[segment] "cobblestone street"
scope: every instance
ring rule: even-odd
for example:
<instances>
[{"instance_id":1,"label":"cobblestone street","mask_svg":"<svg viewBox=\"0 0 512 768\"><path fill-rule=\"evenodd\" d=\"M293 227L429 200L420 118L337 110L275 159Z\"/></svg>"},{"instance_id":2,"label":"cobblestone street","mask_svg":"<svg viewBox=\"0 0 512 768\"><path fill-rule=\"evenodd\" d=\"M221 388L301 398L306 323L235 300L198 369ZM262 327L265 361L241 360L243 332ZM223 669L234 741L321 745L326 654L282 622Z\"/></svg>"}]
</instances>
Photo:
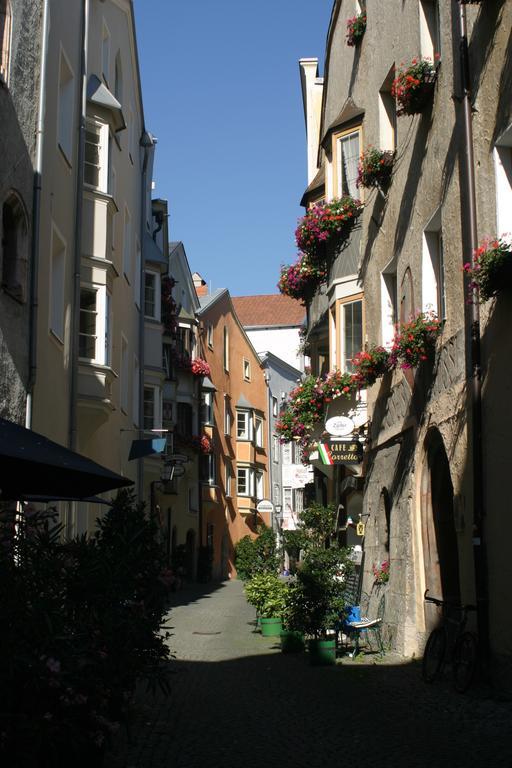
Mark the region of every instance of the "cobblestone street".
<instances>
[{"instance_id":1,"label":"cobblestone street","mask_svg":"<svg viewBox=\"0 0 512 768\"><path fill-rule=\"evenodd\" d=\"M254 631L254 613L244 600L242 582L234 581L201 591L193 586L177 594L171 613L172 636L170 643L175 655L173 689L169 698L142 697L132 736L133 741L126 764L127 768L256 768L265 765L271 768L316 768L346 764L417 768L425 766L459 768L512 767L512 704L496 703L481 693L463 696L452 692L447 682L429 686L422 683L418 664L402 663L387 656L384 662L375 663L370 656L328 668L311 668L305 655L282 655L274 639L264 639Z\"/></svg>"}]
</instances>

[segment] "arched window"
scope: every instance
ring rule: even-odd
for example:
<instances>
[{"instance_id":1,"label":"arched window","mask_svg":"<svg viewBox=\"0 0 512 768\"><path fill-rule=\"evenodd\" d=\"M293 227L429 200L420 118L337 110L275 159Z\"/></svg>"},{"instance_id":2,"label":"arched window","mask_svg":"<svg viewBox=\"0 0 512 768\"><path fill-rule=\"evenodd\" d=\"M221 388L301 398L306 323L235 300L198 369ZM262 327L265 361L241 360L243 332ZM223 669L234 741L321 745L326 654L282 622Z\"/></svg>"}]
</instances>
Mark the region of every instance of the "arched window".
<instances>
[{"instance_id":1,"label":"arched window","mask_svg":"<svg viewBox=\"0 0 512 768\"><path fill-rule=\"evenodd\" d=\"M414 313L414 294L412 274L410 269L408 266L404 274L401 285L400 298L400 322L404 323L410 321Z\"/></svg>"},{"instance_id":2,"label":"arched window","mask_svg":"<svg viewBox=\"0 0 512 768\"><path fill-rule=\"evenodd\" d=\"M12 14L10 0L0 0L0 78L7 82L9 77L10 52L11 46Z\"/></svg>"},{"instance_id":3,"label":"arched window","mask_svg":"<svg viewBox=\"0 0 512 768\"><path fill-rule=\"evenodd\" d=\"M24 206L20 198L15 192L11 192L2 207L1 271L3 288L19 301L25 301L27 276L28 256L28 221Z\"/></svg>"}]
</instances>

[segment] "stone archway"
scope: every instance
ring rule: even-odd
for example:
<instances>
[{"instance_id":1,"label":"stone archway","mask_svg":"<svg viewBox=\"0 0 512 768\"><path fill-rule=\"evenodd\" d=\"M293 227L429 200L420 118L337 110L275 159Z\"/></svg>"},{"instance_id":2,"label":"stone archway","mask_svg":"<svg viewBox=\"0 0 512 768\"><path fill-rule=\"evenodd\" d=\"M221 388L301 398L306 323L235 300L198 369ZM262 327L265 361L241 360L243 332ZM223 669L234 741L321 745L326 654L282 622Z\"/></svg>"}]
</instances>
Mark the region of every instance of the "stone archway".
<instances>
[{"instance_id":1,"label":"stone archway","mask_svg":"<svg viewBox=\"0 0 512 768\"><path fill-rule=\"evenodd\" d=\"M425 584L431 595L452 602L460 602L459 560L457 535L455 530L453 509L454 496L449 463L441 435L437 429L433 429L427 434L421 478L421 522L425 578ZM430 605L426 603L425 612L426 627L430 630L437 622L439 613Z\"/></svg>"}]
</instances>

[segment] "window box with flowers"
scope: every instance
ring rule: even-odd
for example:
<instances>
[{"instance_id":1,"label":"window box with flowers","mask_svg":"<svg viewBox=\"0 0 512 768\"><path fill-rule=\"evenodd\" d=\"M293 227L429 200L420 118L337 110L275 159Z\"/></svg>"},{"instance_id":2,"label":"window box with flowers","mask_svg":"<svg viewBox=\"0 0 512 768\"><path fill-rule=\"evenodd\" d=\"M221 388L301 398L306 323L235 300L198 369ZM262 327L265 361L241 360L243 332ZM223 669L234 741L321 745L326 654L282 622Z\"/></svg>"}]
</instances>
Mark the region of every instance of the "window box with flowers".
<instances>
[{"instance_id":1,"label":"window box with flowers","mask_svg":"<svg viewBox=\"0 0 512 768\"><path fill-rule=\"evenodd\" d=\"M390 573L390 564L389 560L386 560L377 565L373 563L372 570L375 584L384 584L389 581Z\"/></svg>"},{"instance_id":2,"label":"window box with flowers","mask_svg":"<svg viewBox=\"0 0 512 768\"><path fill-rule=\"evenodd\" d=\"M502 237L495 239L486 239L474 253L473 265L466 263L464 269L470 279L469 285L470 295L469 300L472 300L473 289L478 289L480 302L482 303L497 295L502 290L512 290L512 241Z\"/></svg>"},{"instance_id":3,"label":"window box with flowers","mask_svg":"<svg viewBox=\"0 0 512 768\"><path fill-rule=\"evenodd\" d=\"M282 294L301 301L305 306L312 298L319 285L326 280L327 271L325 267L320 264L313 263L306 255L302 255L295 264L281 267L281 274L278 285L279 290Z\"/></svg>"},{"instance_id":4,"label":"window box with flowers","mask_svg":"<svg viewBox=\"0 0 512 768\"><path fill-rule=\"evenodd\" d=\"M417 367L424 361L431 357L435 349L435 343L442 330L442 324L434 312L422 312L407 323L401 323L397 325L389 359L391 367L399 367L405 370Z\"/></svg>"},{"instance_id":5,"label":"window box with flowers","mask_svg":"<svg viewBox=\"0 0 512 768\"><path fill-rule=\"evenodd\" d=\"M353 377L357 384L361 388L365 388L374 384L379 377L383 376L391 370L390 358L390 354L383 346L373 346L369 350L365 350L358 353L352 360L354 371Z\"/></svg>"},{"instance_id":6,"label":"window box with flowers","mask_svg":"<svg viewBox=\"0 0 512 768\"><path fill-rule=\"evenodd\" d=\"M325 203L316 203L308 211L305 216L300 219L295 234L297 245L302 252L307 255L312 263L319 262L325 263L326 257L326 247L328 243L344 241L349 237L353 227L363 210L363 205L360 201L349 196L347 196Z\"/></svg>"},{"instance_id":7,"label":"window box with flowers","mask_svg":"<svg viewBox=\"0 0 512 768\"><path fill-rule=\"evenodd\" d=\"M436 67L432 61L427 58L414 58L408 67L398 70L392 84L391 94L397 101L397 116L420 114L433 93L437 76Z\"/></svg>"},{"instance_id":8,"label":"window box with flowers","mask_svg":"<svg viewBox=\"0 0 512 768\"><path fill-rule=\"evenodd\" d=\"M347 29L347 33L346 37L347 45L354 47L362 40L366 29L367 21L367 13L364 11L349 19L346 21Z\"/></svg>"},{"instance_id":9,"label":"window box with flowers","mask_svg":"<svg viewBox=\"0 0 512 768\"><path fill-rule=\"evenodd\" d=\"M358 167L358 171L357 186L367 188L377 187L386 188L390 183L394 159L394 152L380 150L376 148L368 148L363 154L360 159Z\"/></svg>"}]
</instances>

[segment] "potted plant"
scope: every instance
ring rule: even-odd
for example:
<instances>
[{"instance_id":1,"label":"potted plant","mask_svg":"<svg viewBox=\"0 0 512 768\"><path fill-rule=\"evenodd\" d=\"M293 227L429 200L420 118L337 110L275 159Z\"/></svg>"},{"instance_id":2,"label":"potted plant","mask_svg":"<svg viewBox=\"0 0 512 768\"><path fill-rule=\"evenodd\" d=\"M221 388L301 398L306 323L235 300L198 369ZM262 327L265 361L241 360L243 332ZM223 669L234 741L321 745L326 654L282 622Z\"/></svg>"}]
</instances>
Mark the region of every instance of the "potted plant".
<instances>
[{"instance_id":1,"label":"potted plant","mask_svg":"<svg viewBox=\"0 0 512 768\"><path fill-rule=\"evenodd\" d=\"M286 583L279 579L275 573L260 573L253 576L245 585L247 601L255 607L259 617L262 636L271 637L279 636L282 629L282 615L285 608L285 595L287 587Z\"/></svg>"},{"instance_id":2,"label":"potted plant","mask_svg":"<svg viewBox=\"0 0 512 768\"><path fill-rule=\"evenodd\" d=\"M374 148L368 148L362 155L359 161L358 170L357 186L367 188L377 187L386 188L390 183L394 156L394 152L381 150Z\"/></svg>"},{"instance_id":3,"label":"potted plant","mask_svg":"<svg viewBox=\"0 0 512 768\"><path fill-rule=\"evenodd\" d=\"M308 211L305 216L300 219L295 234L297 245L302 252L308 255L311 261L315 262L320 261L324 262L326 257L325 248L329 242L335 240L340 241L348 238L355 223L362 212L363 206L361 202L349 196L344 197L327 202L314 204Z\"/></svg>"},{"instance_id":4,"label":"potted plant","mask_svg":"<svg viewBox=\"0 0 512 768\"><path fill-rule=\"evenodd\" d=\"M397 116L412 115L422 112L426 102L432 95L437 75L437 71L435 66L429 58L414 58L408 67L398 70L392 84L391 95L395 97L398 105Z\"/></svg>"},{"instance_id":5,"label":"potted plant","mask_svg":"<svg viewBox=\"0 0 512 768\"><path fill-rule=\"evenodd\" d=\"M346 34L347 45L352 46L356 46L362 39L366 30L367 18L366 12L364 11L349 19L346 21L347 29L347 36Z\"/></svg>"},{"instance_id":6,"label":"potted plant","mask_svg":"<svg viewBox=\"0 0 512 768\"><path fill-rule=\"evenodd\" d=\"M399 324L396 329L390 356L390 364L394 367L398 366L404 370L417 367L422 362L427 360L434 350L437 336L441 333L442 325L434 312L420 312L409 322Z\"/></svg>"},{"instance_id":7,"label":"potted plant","mask_svg":"<svg viewBox=\"0 0 512 768\"><path fill-rule=\"evenodd\" d=\"M470 278L469 289L471 293L470 300L472 300L473 289L478 289L480 302L482 303L495 296L502 290L512 288L512 243L503 237L495 239L485 239L474 254L473 266L469 263L464 264L464 269Z\"/></svg>"},{"instance_id":8,"label":"potted plant","mask_svg":"<svg viewBox=\"0 0 512 768\"><path fill-rule=\"evenodd\" d=\"M352 364L354 368L354 378L360 388L365 388L373 385L379 376L384 376L387 372L391 370L390 359L390 354L383 346L372 346L370 349L359 352L352 360Z\"/></svg>"},{"instance_id":9,"label":"potted plant","mask_svg":"<svg viewBox=\"0 0 512 768\"><path fill-rule=\"evenodd\" d=\"M320 263L312 263L310 259L304 254L299 257L296 263L290 265L282 266L280 278L278 284L279 291L283 294L300 301L305 305L310 301L318 287L325 280L327 273L325 266Z\"/></svg>"},{"instance_id":10,"label":"potted plant","mask_svg":"<svg viewBox=\"0 0 512 768\"><path fill-rule=\"evenodd\" d=\"M190 362L190 369L191 373L195 376L211 376L211 370L209 364L204 360L200 358L196 358Z\"/></svg>"}]
</instances>

